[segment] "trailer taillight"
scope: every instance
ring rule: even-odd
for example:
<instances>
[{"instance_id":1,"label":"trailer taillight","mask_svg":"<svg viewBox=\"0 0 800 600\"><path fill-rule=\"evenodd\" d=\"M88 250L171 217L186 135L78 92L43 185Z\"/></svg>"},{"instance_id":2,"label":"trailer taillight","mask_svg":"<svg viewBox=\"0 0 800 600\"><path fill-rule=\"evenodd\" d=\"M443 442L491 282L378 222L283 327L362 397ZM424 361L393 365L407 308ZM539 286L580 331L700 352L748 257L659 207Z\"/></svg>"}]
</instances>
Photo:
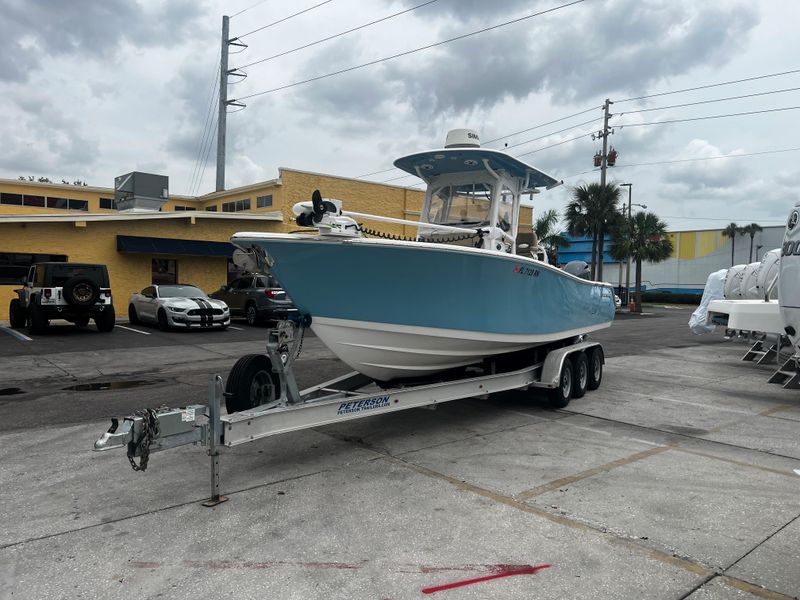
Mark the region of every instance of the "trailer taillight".
<instances>
[{"instance_id":1,"label":"trailer taillight","mask_svg":"<svg viewBox=\"0 0 800 600\"><path fill-rule=\"evenodd\" d=\"M45 289L43 290L45 298L50 299L52 295L52 290L50 289Z\"/></svg>"},{"instance_id":2,"label":"trailer taillight","mask_svg":"<svg viewBox=\"0 0 800 600\"><path fill-rule=\"evenodd\" d=\"M105 297L111 297L111 293L110 290L106 290L104 293Z\"/></svg>"}]
</instances>

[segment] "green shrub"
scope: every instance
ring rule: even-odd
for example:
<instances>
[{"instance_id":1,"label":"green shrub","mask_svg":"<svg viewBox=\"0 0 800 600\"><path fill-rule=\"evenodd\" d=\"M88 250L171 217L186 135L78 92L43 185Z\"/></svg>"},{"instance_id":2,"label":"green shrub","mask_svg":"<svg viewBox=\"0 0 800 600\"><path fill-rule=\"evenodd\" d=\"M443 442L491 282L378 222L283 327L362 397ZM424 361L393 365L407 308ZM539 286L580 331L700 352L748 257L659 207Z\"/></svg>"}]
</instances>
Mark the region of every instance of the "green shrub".
<instances>
[{"instance_id":1,"label":"green shrub","mask_svg":"<svg viewBox=\"0 0 800 600\"><path fill-rule=\"evenodd\" d=\"M642 292L642 302L655 303L685 304L690 305L698 305L702 297L702 294L690 293L679 293L652 291L652 292Z\"/></svg>"}]
</instances>

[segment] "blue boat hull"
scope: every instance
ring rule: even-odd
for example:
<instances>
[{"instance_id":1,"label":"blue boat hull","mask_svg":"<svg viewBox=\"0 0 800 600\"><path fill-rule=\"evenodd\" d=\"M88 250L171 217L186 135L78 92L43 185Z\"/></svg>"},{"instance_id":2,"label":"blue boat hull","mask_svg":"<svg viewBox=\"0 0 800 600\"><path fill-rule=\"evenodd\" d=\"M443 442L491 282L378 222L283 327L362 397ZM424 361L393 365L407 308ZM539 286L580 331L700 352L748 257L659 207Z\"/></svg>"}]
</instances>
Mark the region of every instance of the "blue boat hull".
<instances>
[{"instance_id":1,"label":"blue boat hull","mask_svg":"<svg viewBox=\"0 0 800 600\"><path fill-rule=\"evenodd\" d=\"M607 327L613 320L615 309L612 289L607 285L588 282L528 258L461 247L410 242L387 242L357 238L345 240L275 234L237 234L231 241L246 249L254 245L263 248L273 260L272 270L301 312L312 315L312 328L337 355L354 368L373 377L386 380L419 376L478 361L490 355L518 350Z\"/></svg>"}]
</instances>

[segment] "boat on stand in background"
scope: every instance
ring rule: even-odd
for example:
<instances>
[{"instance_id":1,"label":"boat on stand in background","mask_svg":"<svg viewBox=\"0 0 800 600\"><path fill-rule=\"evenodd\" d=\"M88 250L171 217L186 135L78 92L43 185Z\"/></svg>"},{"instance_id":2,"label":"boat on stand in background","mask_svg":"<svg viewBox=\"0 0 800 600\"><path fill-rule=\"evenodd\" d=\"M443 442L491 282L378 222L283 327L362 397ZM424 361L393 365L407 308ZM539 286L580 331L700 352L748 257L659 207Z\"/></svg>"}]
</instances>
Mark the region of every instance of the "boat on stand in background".
<instances>
[{"instance_id":1,"label":"boat on stand in background","mask_svg":"<svg viewBox=\"0 0 800 600\"><path fill-rule=\"evenodd\" d=\"M312 233L236 233L230 240L239 248L261 258L269 266L302 314L309 315L311 329L334 354L355 370L381 383L430 379L432 375L475 364L491 357L500 360L531 348L571 343L578 337L610 326L615 312L613 289L608 285L579 278L547 263L544 253L531 252L536 257L516 255L521 195L557 186L562 182L501 151L481 148L477 132L461 129L450 131L444 148L416 153L395 160L395 166L422 179L428 186L419 222L346 211L341 200L326 199L316 190L311 200L294 205L298 225L317 229ZM365 219L414 226L418 232L413 240L366 237L358 221Z\"/></svg>"}]
</instances>

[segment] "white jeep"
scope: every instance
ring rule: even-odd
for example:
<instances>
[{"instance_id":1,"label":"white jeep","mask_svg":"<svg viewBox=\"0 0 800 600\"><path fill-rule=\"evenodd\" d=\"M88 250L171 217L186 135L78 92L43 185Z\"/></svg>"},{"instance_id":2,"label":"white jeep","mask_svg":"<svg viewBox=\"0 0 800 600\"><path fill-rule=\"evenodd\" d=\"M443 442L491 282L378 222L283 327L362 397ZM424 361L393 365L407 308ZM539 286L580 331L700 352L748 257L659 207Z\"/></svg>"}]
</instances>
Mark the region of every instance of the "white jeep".
<instances>
[{"instance_id":1,"label":"white jeep","mask_svg":"<svg viewBox=\"0 0 800 600\"><path fill-rule=\"evenodd\" d=\"M85 327L93 318L99 331L108 333L114 329L115 315L106 265L62 262L43 262L32 265L23 282L23 288L15 290L19 297L11 301L9 313L11 326L17 328L28 326L30 334L40 334L46 330L51 319L64 319L73 323L79 327Z\"/></svg>"}]
</instances>

